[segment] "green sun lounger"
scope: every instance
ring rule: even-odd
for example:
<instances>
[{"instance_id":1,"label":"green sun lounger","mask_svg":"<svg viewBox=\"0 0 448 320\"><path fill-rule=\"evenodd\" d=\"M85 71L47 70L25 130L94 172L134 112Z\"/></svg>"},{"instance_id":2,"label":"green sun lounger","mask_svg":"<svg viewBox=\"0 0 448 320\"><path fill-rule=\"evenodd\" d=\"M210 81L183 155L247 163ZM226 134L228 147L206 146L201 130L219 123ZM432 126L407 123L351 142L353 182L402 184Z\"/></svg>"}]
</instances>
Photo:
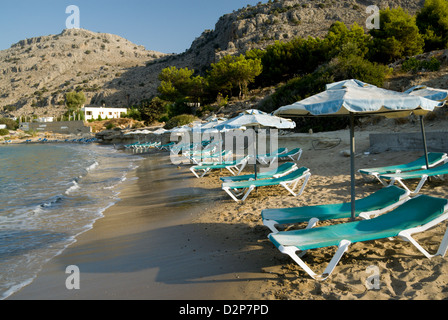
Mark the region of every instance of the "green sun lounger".
<instances>
[{"instance_id":1,"label":"green sun lounger","mask_svg":"<svg viewBox=\"0 0 448 320\"><path fill-rule=\"evenodd\" d=\"M364 169L360 169L359 171L362 175L367 176L372 176L377 179L382 183L385 185L387 185L381 180L380 175L387 174L391 174L412 171L417 170L426 169L426 164L425 155L416 160L405 164L374 168ZM448 161L448 157L446 153L429 152L428 157L429 167L433 167L443 162Z\"/></svg>"},{"instance_id":2,"label":"green sun lounger","mask_svg":"<svg viewBox=\"0 0 448 320\"><path fill-rule=\"evenodd\" d=\"M203 164L219 162L225 161L229 161L229 159L232 155L233 154L231 150L225 150L220 153L222 154L216 153L205 153L200 155L190 156L189 159L194 163L198 165L203 165Z\"/></svg>"},{"instance_id":3,"label":"green sun lounger","mask_svg":"<svg viewBox=\"0 0 448 320\"><path fill-rule=\"evenodd\" d=\"M233 182L226 182L222 184L222 188L231 198L237 202L241 201L245 201L248 196L255 188L269 186L273 186L278 185L282 186L294 196L296 197L301 195L311 175L310 171L307 167L303 167L293 171L290 173L280 177L276 178L245 181ZM297 186L300 180L304 180L301 188L299 192L295 194L294 190ZM236 197L243 195L241 200Z\"/></svg>"},{"instance_id":4,"label":"green sun lounger","mask_svg":"<svg viewBox=\"0 0 448 320\"><path fill-rule=\"evenodd\" d=\"M380 175L380 179L382 179L389 182L390 186L397 182L398 183L407 190L413 194L417 194L421 189L429 177L448 175L448 162L440 166L434 167L429 169L413 171L409 172L405 172L393 174ZM419 183L414 191L410 191L408 187L403 183L403 180L410 180L413 179L420 179Z\"/></svg>"},{"instance_id":5,"label":"green sun lounger","mask_svg":"<svg viewBox=\"0 0 448 320\"><path fill-rule=\"evenodd\" d=\"M351 202L312 206L278 209L266 209L261 212L263 224L269 228L274 233L279 233L275 225L288 224L294 224L308 222L307 228L313 228L319 221L336 219L351 218ZM389 211L400 205L409 199L410 192L394 186L390 186L381 189L374 193L364 198L355 201L355 215L365 219L369 219Z\"/></svg>"},{"instance_id":6,"label":"green sun lounger","mask_svg":"<svg viewBox=\"0 0 448 320\"><path fill-rule=\"evenodd\" d=\"M197 178L201 178L205 176L209 172L212 170L227 169L233 176L239 175L244 168L247 164L249 160L250 156L245 157L237 160L225 162L208 164L199 165L191 166L190 170ZM203 172L200 174L201 170Z\"/></svg>"},{"instance_id":7,"label":"green sun lounger","mask_svg":"<svg viewBox=\"0 0 448 320\"><path fill-rule=\"evenodd\" d=\"M295 163L287 162L270 171L258 173L257 175L257 179L267 179L280 177L292 171L297 169L297 165ZM244 181L255 180L255 174L250 174L246 175L235 176L225 177L221 177L220 179L224 182L233 182Z\"/></svg>"},{"instance_id":8,"label":"green sun lounger","mask_svg":"<svg viewBox=\"0 0 448 320\"><path fill-rule=\"evenodd\" d=\"M339 261L351 243L360 242L398 237L410 242L422 253L428 258L438 255L445 256L448 245L448 229L445 234L436 254L432 255L423 248L411 235L425 231L448 218L448 200L424 195L420 195L406 202L392 211L373 219L352 222L326 226L316 228L282 232L267 236L271 241L282 253L287 254L314 279L324 280L330 276ZM297 255L297 251L304 251L323 247L338 246L337 250L324 272L319 276Z\"/></svg>"},{"instance_id":9,"label":"green sun lounger","mask_svg":"<svg viewBox=\"0 0 448 320\"><path fill-rule=\"evenodd\" d=\"M281 159L287 158L295 162L298 162L302 154L303 150L300 148L296 148L278 156Z\"/></svg>"},{"instance_id":10,"label":"green sun lounger","mask_svg":"<svg viewBox=\"0 0 448 320\"><path fill-rule=\"evenodd\" d=\"M259 155L258 154L257 159L259 163L267 165L268 164L273 160L271 159L277 158L282 154L286 153L289 150L286 148L280 148L275 151L264 155Z\"/></svg>"}]
</instances>

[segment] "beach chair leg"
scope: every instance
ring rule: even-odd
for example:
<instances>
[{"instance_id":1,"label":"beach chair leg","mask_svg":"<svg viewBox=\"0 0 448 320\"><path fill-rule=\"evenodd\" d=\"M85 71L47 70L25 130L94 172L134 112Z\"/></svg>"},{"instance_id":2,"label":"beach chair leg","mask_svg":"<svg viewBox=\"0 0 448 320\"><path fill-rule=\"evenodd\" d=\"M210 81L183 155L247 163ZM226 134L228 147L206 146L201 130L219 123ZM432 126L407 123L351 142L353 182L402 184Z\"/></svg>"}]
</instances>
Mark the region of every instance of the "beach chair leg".
<instances>
[{"instance_id":1,"label":"beach chair leg","mask_svg":"<svg viewBox=\"0 0 448 320\"><path fill-rule=\"evenodd\" d=\"M316 274L312 269L308 267L305 263L296 253L299 250L295 247L286 247L280 246L279 249L282 253L287 254L315 280L323 281L327 279L332 273L345 252L346 252L351 242L347 240L342 240L339 245L337 250L333 257L324 271L321 275Z\"/></svg>"},{"instance_id":2,"label":"beach chair leg","mask_svg":"<svg viewBox=\"0 0 448 320\"><path fill-rule=\"evenodd\" d=\"M442 240L442 241L436 254L436 256L439 255L443 257L445 256L448 248L448 227L447 225L447 229Z\"/></svg>"},{"instance_id":3,"label":"beach chair leg","mask_svg":"<svg viewBox=\"0 0 448 320\"><path fill-rule=\"evenodd\" d=\"M418 194L425 183L428 179L428 176L427 175L423 175L419 183L416 188L412 193L414 194Z\"/></svg>"},{"instance_id":4,"label":"beach chair leg","mask_svg":"<svg viewBox=\"0 0 448 320\"><path fill-rule=\"evenodd\" d=\"M205 176L210 170L209 168L205 169L204 170L204 171L202 175L200 176L201 178Z\"/></svg>"},{"instance_id":5,"label":"beach chair leg","mask_svg":"<svg viewBox=\"0 0 448 320\"><path fill-rule=\"evenodd\" d=\"M273 220L265 219L264 221L263 219L263 224L271 230L274 234L279 232L279 230L275 227L278 223L277 221Z\"/></svg>"},{"instance_id":6,"label":"beach chair leg","mask_svg":"<svg viewBox=\"0 0 448 320\"><path fill-rule=\"evenodd\" d=\"M302 154L302 150L299 151L299 152L294 155L288 155L288 156L292 161L297 163L300 159ZM296 158L293 157L296 156Z\"/></svg>"},{"instance_id":7,"label":"beach chair leg","mask_svg":"<svg viewBox=\"0 0 448 320\"><path fill-rule=\"evenodd\" d=\"M445 213L443 216L424 226L419 227L403 231L398 234L398 237L413 244L423 255L429 259L433 257L438 255L445 256L448 246L448 227L446 230L443 238L436 253L437 254L432 255L417 242L412 236L413 233L421 232L426 230L432 227L436 224L441 222L447 219L448 213Z\"/></svg>"},{"instance_id":8,"label":"beach chair leg","mask_svg":"<svg viewBox=\"0 0 448 320\"><path fill-rule=\"evenodd\" d=\"M427 181L428 177L427 175L423 175L415 190L413 191L412 191L403 183L402 179L392 179L391 184L392 185L395 181L399 183L404 189L414 195L418 194L425 183Z\"/></svg>"},{"instance_id":9,"label":"beach chair leg","mask_svg":"<svg viewBox=\"0 0 448 320\"><path fill-rule=\"evenodd\" d=\"M230 188L226 187L223 188L223 189L235 202L239 202L240 200L231 192Z\"/></svg>"},{"instance_id":10,"label":"beach chair leg","mask_svg":"<svg viewBox=\"0 0 448 320\"><path fill-rule=\"evenodd\" d=\"M312 174L306 174L306 175L299 178L294 181L288 182L281 182L280 184L294 196L296 197L301 195L303 192L306 186L311 175ZM305 179L299 192L297 193L294 192L294 190L297 186L298 183L300 179ZM290 185L294 184L292 188L289 185L288 187L288 183Z\"/></svg>"},{"instance_id":11,"label":"beach chair leg","mask_svg":"<svg viewBox=\"0 0 448 320\"><path fill-rule=\"evenodd\" d=\"M201 178L200 177L196 172L197 171L193 169L195 168L190 168L190 170L197 178Z\"/></svg>"},{"instance_id":12,"label":"beach chair leg","mask_svg":"<svg viewBox=\"0 0 448 320\"><path fill-rule=\"evenodd\" d=\"M268 219L264 219L266 220L263 220L263 224L271 230L274 234L279 232L279 231L275 226L279 224L277 221ZM309 229L314 228L319 221L319 219L315 218L311 218L308 222L306 228L304 229Z\"/></svg>"},{"instance_id":13,"label":"beach chair leg","mask_svg":"<svg viewBox=\"0 0 448 320\"><path fill-rule=\"evenodd\" d=\"M230 166L226 167L226 169L234 176L236 176L236 171L235 173L232 169L234 168Z\"/></svg>"},{"instance_id":14,"label":"beach chair leg","mask_svg":"<svg viewBox=\"0 0 448 320\"><path fill-rule=\"evenodd\" d=\"M241 201L243 201L244 202L252 191L255 189L255 186L251 185L246 192Z\"/></svg>"}]
</instances>

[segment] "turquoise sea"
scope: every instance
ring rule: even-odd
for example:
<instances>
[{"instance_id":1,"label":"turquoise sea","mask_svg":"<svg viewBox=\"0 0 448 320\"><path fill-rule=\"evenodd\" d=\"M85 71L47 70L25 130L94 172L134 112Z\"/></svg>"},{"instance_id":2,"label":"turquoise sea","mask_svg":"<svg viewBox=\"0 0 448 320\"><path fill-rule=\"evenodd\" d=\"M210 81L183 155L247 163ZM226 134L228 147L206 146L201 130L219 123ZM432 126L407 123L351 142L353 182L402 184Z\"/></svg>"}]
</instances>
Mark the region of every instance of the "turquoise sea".
<instances>
[{"instance_id":1,"label":"turquoise sea","mask_svg":"<svg viewBox=\"0 0 448 320\"><path fill-rule=\"evenodd\" d=\"M102 217L104 211L119 200L119 194L116 187L125 180L128 172L138 167L141 158L118 151L112 147L93 144L27 144L0 146L0 299L6 298L24 286L32 282L45 263L59 254L69 245L76 241L77 235L89 230L97 219Z\"/></svg>"}]
</instances>

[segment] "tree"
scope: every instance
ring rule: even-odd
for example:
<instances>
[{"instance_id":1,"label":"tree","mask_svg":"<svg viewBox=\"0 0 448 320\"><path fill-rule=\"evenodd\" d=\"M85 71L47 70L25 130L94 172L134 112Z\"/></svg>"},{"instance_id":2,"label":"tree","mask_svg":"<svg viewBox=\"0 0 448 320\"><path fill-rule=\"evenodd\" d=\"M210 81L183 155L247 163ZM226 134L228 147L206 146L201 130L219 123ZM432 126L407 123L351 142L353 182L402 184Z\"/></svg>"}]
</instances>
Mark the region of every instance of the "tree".
<instances>
[{"instance_id":1,"label":"tree","mask_svg":"<svg viewBox=\"0 0 448 320\"><path fill-rule=\"evenodd\" d=\"M448 1L444 0L426 0L423 8L416 14L416 23L420 32L423 36L425 43L425 51L444 49L448 47Z\"/></svg>"},{"instance_id":2,"label":"tree","mask_svg":"<svg viewBox=\"0 0 448 320\"><path fill-rule=\"evenodd\" d=\"M74 91L66 93L66 105L70 113L74 111L77 112L85 103L86 102L86 98L83 92L77 92Z\"/></svg>"},{"instance_id":3,"label":"tree","mask_svg":"<svg viewBox=\"0 0 448 320\"><path fill-rule=\"evenodd\" d=\"M262 71L262 67L261 60L257 58L253 59L248 59L242 54L239 56L226 56L218 62L211 65L212 69L210 70L208 75L209 87L213 90L224 95L227 93L231 95L234 88L238 88L238 94L240 98L247 92L248 87Z\"/></svg>"},{"instance_id":4,"label":"tree","mask_svg":"<svg viewBox=\"0 0 448 320\"><path fill-rule=\"evenodd\" d=\"M333 23L328 32L325 39L328 55L328 60L336 56L343 56L356 55L361 57L365 57L369 50L369 46L372 37L368 34L366 34L363 28L356 23L353 24L350 29L342 22L336 21L338 22Z\"/></svg>"},{"instance_id":5,"label":"tree","mask_svg":"<svg viewBox=\"0 0 448 320\"><path fill-rule=\"evenodd\" d=\"M163 69L159 75L159 79L161 83L158 89L162 99L169 101L175 101L182 98L186 96L188 89L187 89L190 79L194 72L194 70L190 70L187 68L183 68L179 69L174 66Z\"/></svg>"},{"instance_id":6,"label":"tree","mask_svg":"<svg viewBox=\"0 0 448 320\"><path fill-rule=\"evenodd\" d=\"M193 76L195 70L190 70L187 68L183 68L179 69L174 66L164 68L159 75L159 79L161 82L158 91L162 99L173 102L180 100L187 100L191 99L197 102L203 94L205 85L205 81L203 77L199 76Z\"/></svg>"},{"instance_id":7,"label":"tree","mask_svg":"<svg viewBox=\"0 0 448 320\"><path fill-rule=\"evenodd\" d=\"M401 7L394 9L380 10L380 29L371 29L369 33L373 36L373 40L369 49L370 58L375 61L385 63L390 63L398 59L423 53L424 41L417 26L415 17L406 12Z\"/></svg>"},{"instance_id":8,"label":"tree","mask_svg":"<svg viewBox=\"0 0 448 320\"><path fill-rule=\"evenodd\" d=\"M155 121L158 120L165 111L165 109L166 103L161 100L160 98L156 97L151 100L147 100L147 99L141 101L137 108L141 120L143 120L146 124L150 124Z\"/></svg>"}]
</instances>

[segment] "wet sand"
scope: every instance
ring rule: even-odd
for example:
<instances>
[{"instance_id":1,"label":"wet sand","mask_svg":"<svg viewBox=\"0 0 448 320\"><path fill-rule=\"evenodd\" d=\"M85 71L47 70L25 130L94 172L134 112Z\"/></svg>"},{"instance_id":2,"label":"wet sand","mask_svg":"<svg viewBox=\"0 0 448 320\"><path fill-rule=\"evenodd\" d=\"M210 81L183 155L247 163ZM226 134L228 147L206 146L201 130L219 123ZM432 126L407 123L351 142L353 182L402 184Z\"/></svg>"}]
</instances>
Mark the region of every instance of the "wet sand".
<instances>
[{"instance_id":1,"label":"wet sand","mask_svg":"<svg viewBox=\"0 0 448 320\"><path fill-rule=\"evenodd\" d=\"M105 211L104 218L98 220L92 229L79 236L77 242L47 264L32 283L13 295L8 299L52 299L161 299L166 300L241 299L256 298L258 291L247 290L248 280L263 281L270 276L260 273L259 263L251 254L247 243L242 243L238 237L221 238L221 234L233 234L234 225L194 222L199 212L208 210L224 196L219 190L212 192L193 183L195 179L186 167L177 167L172 165L165 153L147 155L137 170L130 174L120 188L120 201L114 206ZM69 265L76 265L80 271L80 290L67 290L65 283L70 274L64 273Z\"/></svg>"}]
</instances>

